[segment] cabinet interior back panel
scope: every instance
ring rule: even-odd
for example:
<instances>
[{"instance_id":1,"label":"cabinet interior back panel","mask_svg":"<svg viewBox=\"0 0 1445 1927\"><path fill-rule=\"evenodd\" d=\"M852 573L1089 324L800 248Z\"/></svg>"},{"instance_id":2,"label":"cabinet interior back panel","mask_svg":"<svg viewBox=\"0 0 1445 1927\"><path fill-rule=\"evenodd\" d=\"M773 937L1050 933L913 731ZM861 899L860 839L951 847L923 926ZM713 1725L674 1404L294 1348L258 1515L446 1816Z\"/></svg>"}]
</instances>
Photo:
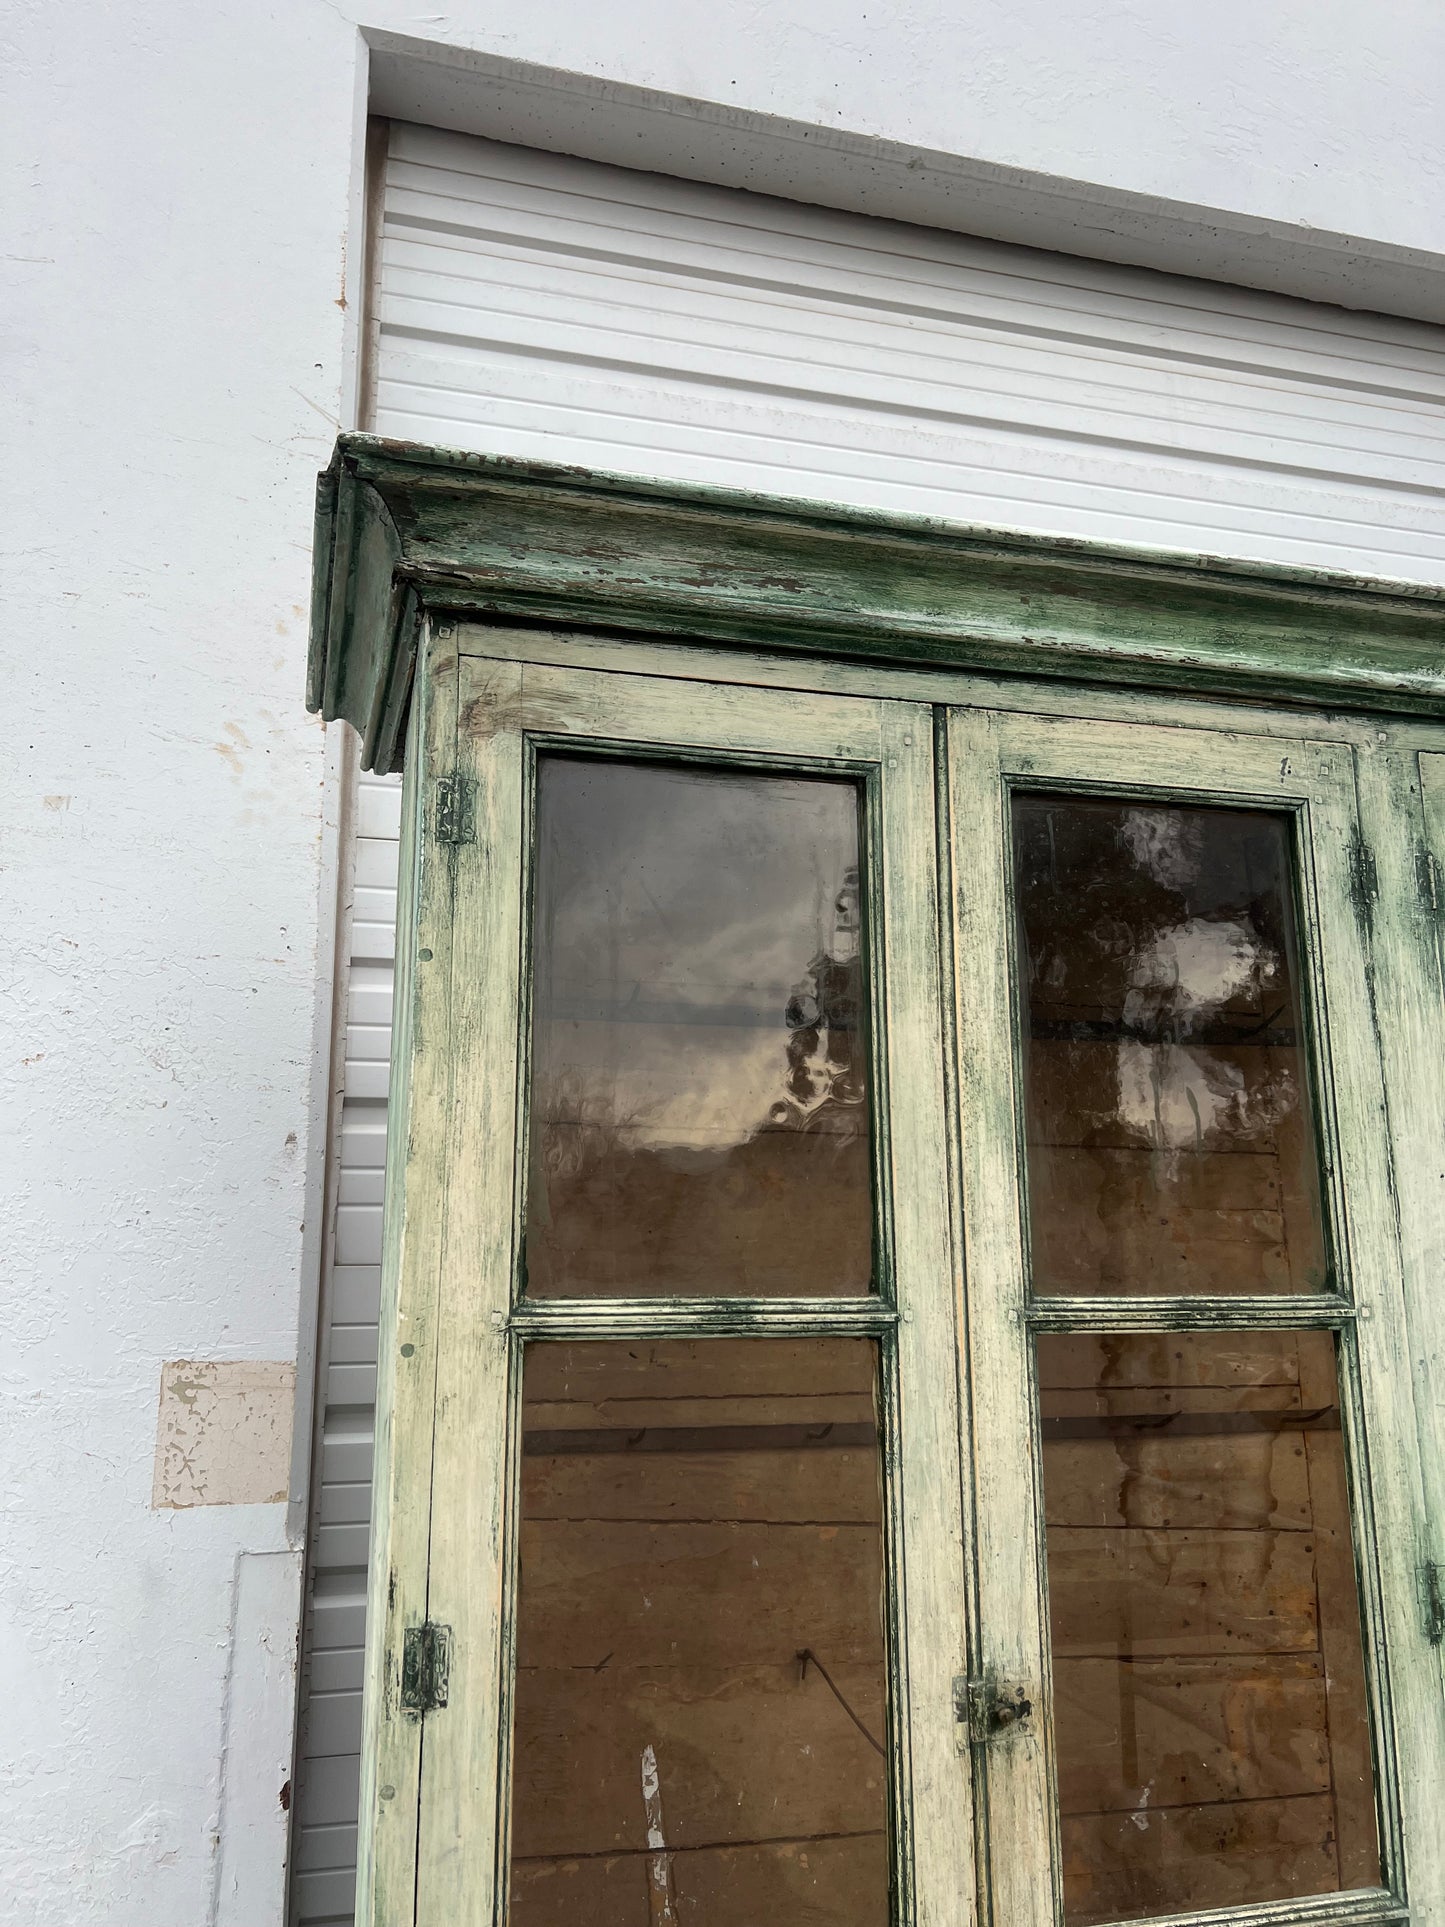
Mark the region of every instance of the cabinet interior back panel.
<instances>
[{"instance_id":1,"label":"cabinet interior back panel","mask_svg":"<svg viewBox=\"0 0 1445 1927\"><path fill-rule=\"evenodd\" d=\"M1445 575L1445 332L1425 326L910 227L396 123L390 128L373 301L374 387L368 427L424 442L1064 535L1436 581ZM351 1921L363 1629L399 808L394 782L363 778L359 801L335 1259L328 1285L293 1878L294 1927Z\"/></svg>"}]
</instances>

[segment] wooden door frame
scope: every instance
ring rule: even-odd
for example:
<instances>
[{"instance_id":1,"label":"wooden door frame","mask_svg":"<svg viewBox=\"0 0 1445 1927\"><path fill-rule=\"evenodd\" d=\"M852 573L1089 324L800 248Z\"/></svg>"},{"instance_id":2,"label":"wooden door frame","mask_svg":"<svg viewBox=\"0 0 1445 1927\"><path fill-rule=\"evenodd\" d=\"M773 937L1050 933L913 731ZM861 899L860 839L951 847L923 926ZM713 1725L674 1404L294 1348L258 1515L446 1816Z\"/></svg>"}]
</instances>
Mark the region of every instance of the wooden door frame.
<instances>
[{"instance_id":1,"label":"wooden door frame","mask_svg":"<svg viewBox=\"0 0 1445 1927\"><path fill-rule=\"evenodd\" d=\"M1358 792L1354 745L1199 728L1171 706L1152 720L1110 721L949 709L948 787L961 867L953 895L964 1186L964 1235L980 1595L986 1662L1049 1707L1040 1465L997 1444L1033 1428L1033 1343L1039 1333L1312 1329L1336 1333L1373 1720L1384 1889L1232 1910L1236 1921L1433 1920L1445 1916L1445 1855L1434 1823L1445 1778L1445 1710L1415 1597L1418 1524L1430 1515L1415 1451L1415 1402L1396 1395L1412 1379L1410 1325L1391 1169L1378 1121L1387 1108L1381 1031L1371 1007L1370 917L1360 903ZM1324 1153L1324 1204L1338 1288L1311 1295L1031 1298L1027 1287L1018 958L1014 953L1008 806L1014 792L1098 796L1281 812L1295 819L1301 971ZM1009 1927L1050 1927L1061 1911L1057 1832L1046 1720L1043 1732L997 1748L984 1761L995 1896ZM989 1532L997 1520L1025 1521L1022 1532ZM1171 1914L1180 1925L1214 1916Z\"/></svg>"},{"instance_id":2,"label":"wooden door frame","mask_svg":"<svg viewBox=\"0 0 1445 1927\"><path fill-rule=\"evenodd\" d=\"M399 1082L384 1269L378 1506L370 1574L359 1914L371 1923L417 1921L491 1927L506 1893L521 1351L526 1342L694 1337L871 1336L880 1346L885 1492L893 1884L903 1920L922 1922L971 1919L973 1823L955 1688L968 1654L959 1450L957 1302L941 1053L931 1047L941 1015L931 712L908 702L750 690L519 662L468 649L455 633L425 657L405 809L420 858L399 927L398 1057L412 1068ZM864 894L876 923L870 943L879 1263L876 1292L864 1298L527 1299L517 1265L526 1122L529 825L537 759L549 751L705 761L708 767L853 777L865 796ZM406 1701L406 1639L435 1624L447 1631L448 1703L432 1719ZM443 770L467 794L468 834L452 843L439 834L434 780Z\"/></svg>"}]
</instances>

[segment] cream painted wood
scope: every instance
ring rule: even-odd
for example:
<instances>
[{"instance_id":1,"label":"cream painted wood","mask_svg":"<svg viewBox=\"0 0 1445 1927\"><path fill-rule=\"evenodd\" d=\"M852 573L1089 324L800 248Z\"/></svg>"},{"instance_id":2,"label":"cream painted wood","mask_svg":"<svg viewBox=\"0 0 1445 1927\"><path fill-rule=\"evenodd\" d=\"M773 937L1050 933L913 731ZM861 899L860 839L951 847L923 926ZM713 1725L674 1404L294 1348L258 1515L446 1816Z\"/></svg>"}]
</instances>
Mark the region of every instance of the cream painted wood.
<instances>
[{"instance_id":1,"label":"cream painted wood","mask_svg":"<svg viewBox=\"0 0 1445 1927\"><path fill-rule=\"evenodd\" d=\"M476 842L449 849L454 891L453 945L450 956L453 1085L436 1390L434 1462L416 1473L433 1484L428 1611L453 1635L450 1707L429 1716L419 1826L416 1908L418 1921L492 1921L497 1875L496 1828L504 1682L502 1659L505 1614L510 1344L506 1328L512 1288L520 948L522 910L523 746L517 723L524 672L518 665L466 663L461 677L455 770L475 786Z\"/></svg>"},{"instance_id":2,"label":"cream painted wood","mask_svg":"<svg viewBox=\"0 0 1445 1927\"><path fill-rule=\"evenodd\" d=\"M872 903L881 920L876 979L889 1288L861 1321L896 1359L889 1403L895 1794L900 1886L920 1927L957 1927L970 1919L974 1883L968 1770L951 1697L966 1651L959 1483L955 1300L950 1251L939 1008L931 715L911 706L590 673L468 656L461 662L456 769L476 784L476 842L445 855L455 894L452 948L419 968L451 977L451 1007L437 1010L452 1065L441 1294L436 1323L436 1420L433 1453L409 1457L413 1441L396 1440L394 1486L432 1489L428 1614L454 1631L449 1706L426 1719L416 1864L416 1920L424 1927L491 1927L501 1916L505 1879L516 1418L521 1332L626 1336L638 1323L626 1300L604 1314L560 1300L512 1314L519 1198L527 765L537 744L594 745L652 756L674 750L749 766L854 773L867 783ZM754 1332L859 1328L856 1300L710 1305L712 1329ZM409 1865L404 1847L377 1837L377 1893L399 1894ZM678 1326L702 1323L697 1303L670 1309ZM375 1927L412 1917L373 1907Z\"/></svg>"},{"instance_id":3,"label":"cream painted wood","mask_svg":"<svg viewBox=\"0 0 1445 1927\"><path fill-rule=\"evenodd\" d=\"M1439 750L1421 753L1419 763L1419 774L1428 840L1437 865L1445 865L1445 738ZM1438 878L1435 895L1440 896Z\"/></svg>"},{"instance_id":4,"label":"cream painted wood","mask_svg":"<svg viewBox=\"0 0 1445 1927\"><path fill-rule=\"evenodd\" d=\"M398 919L394 1112L388 1147L379 1370L375 1488L368 1598L357 1892L357 1918L379 1924L410 1920L415 1883L422 1740L420 1722L400 1707L400 1661L404 1631L427 1618L428 1541L437 1363L438 1298L450 1171L448 1122L453 1072L450 1008L451 972L434 964L451 953L452 893L448 862L430 835L427 771L450 763L456 738L457 664L454 654L424 661L417 679L403 815L403 867ZM417 961L422 949L431 951L432 964Z\"/></svg>"},{"instance_id":5,"label":"cream painted wood","mask_svg":"<svg viewBox=\"0 0 1445 1927\"><path fill-rule=\"evenodd\" d=\"M1425 1530L1416 1552L1422 1566L1445 1558L1445 1322L1440 1316L1440 1281L1445 1275L1445 1158L1435 1154L1445 1141L1445 1077L1430 1071L1445 1064L1445 999L1442 982L1440 881L1445 871L1445 752L1416 754L1395 744L1392 733L1380 730L1357 753L1363 848L1368 854L1363 881L1371 888L1369 927L1375 1026L1384 1056L1392 1165L1399 1204L1410 1340L1408 1360L1420 1433L1421 1476L1426 1499ZM1441 1828L1440 1851L1445 1856L1445 1831Z\"/></svg>"},{"instance_id":6,"label":"cream painted wood","mask_svg":"<svg viewBox=\"0 0 1445 1927\"><path fill-rule=\"evenodd\" d=\"M953 915L959 1166L967 1315L964 1363L970 1406L974 1576L978 1616L973 1667L1028 1697L1036 1715L979 1752L979 1786L987 1838L986 1917L1005 1927L1052 1927L1056 1912L1057 1833L1049 1724L1044 1710L1047 1671L1041 1493L1035 1438L1032 1343L1027 1323L1011 1031L1005 807L998 716L950 712L946 737L948 792L947 870Z\"/></svg>"},{"instance_id":7,"label":"cream painted wood","mask_svg":"<svg viewBox=\"0 0 1445 1927\"><path fill-rule=\"evenodd\" d=\"M1051 1923L1059 1906L1056 1831L1047 1742L1049 1687L1037 1459L1019 1448L1032 1429L1031 1337L1026 1298L1017 1101L1016 1020L1011 990L1006 812L1010 787L1050 787L1288 809L1298 817L1308 978L1318 1025L1326 1178L1343 1302L1332 1317L1316 1304L1313 1317L1340 1327L1369 1670L1376 1705L1385 1875L1419 1921L1440 1920L1439 1812L1445 1765L1437 1664L1422 1627L1414 1568L1427 1517L1413 1407L1403 1273L1383 1127L1384 1087L1371 1007L1353 752L1343 744L1259 740L1229 732L952 711L948 731L959 1025L959 1089L982 1662L1044 1707L1040 1729L991 1748L986 1767L990 1891L995 1922ZM1247 1324L1248 1307L1200 1299L1188 1322ZM1370 1902L1312 1902L1302 1913L1327 1919ZM1114 1329L1128 1330L1135 1314L1120 1301ZM1239 1911L1232 1919L1277 1917L1268 1909ZM1080 1304L1081 1322L1097 1325L1098 1311ZM1049 1323L1057 1328L1065 1301L1053 1300Z\"/></svg>"},{"instance_id":8,"label":"cream painted wood","mask_svg":"<svg viewBox=\"0 0 1445 1927\"><path fill-rule=\"evenodd\" d=\"M882 907L881 980L892 1266L898 1311L898 1469L891 1491L892 1567L898 1588L896 1673L899 1706L908 1710L895 1735L900 1766L899 1807L912 1849L902 1856L902 1874L913 1878L912 1909L906 1885L899 1919L927 1927L969 1927L975 1917L976 1878L969 1752L954 1702L954 1681L967 1672L967 1572L961 1506L958 1358L961 1306L951 1232L940 1027L939 932L932 717L925 708L881 704L884 760L874 817Z\"/></svg>"},{"instance_id":9,"label":"cream painted wood","mask_svg":"<svg viewBox=\"0 0 1445 1927\"><path fill-rule=\"evenodd\" d=\"M1404 784L1395 783L1402 813L1406 800L1399 791L1418 792L1425 841L1380 869L1386 884L1394 878L1401 897L1413 887L1409 918L1413 939L1402 956L1410 987L1399 998L1411 1008L1409 1034L1391 1056L1401 1097L1393 1098L1392 1132L1407 1235L1413 1246L1409 1271L1412 1351L1421 1435L1421 1457L1428 1504L1427 1533L1419 1552L1439 1573L1433 1587L1422 1569L1422 1607L1428 1618L1437 1613L1445 1576L1445 1364L1445 1317L1442 1313L1440 1282L1445 1273L1445 1159L1435 1155L1445 1134L1445 943L1445 746L1390 758L1392 766L1405 772ZM1445 1711L1445 1644L1437 1619L1435 1655L1439 1666L1439 1705ZM1385 1034L1394 1041L1393 1026L1385 1025Z\"/></svg>"},{"instance_id":10,"label":"cream painted wood","mask_svg":"<svg viewBox=\"0 0 1445 1927\"><path fill-rule=\"evenodd\" d=\"M1381 730L1377 719L1338 712L1324 714L1283 705L1270 707L1159 692L944 669L879 666L790 654L774 655L683 641L632 641L559 627L520 629L463 621L457 627L461 654L482 654L565 667L585 667L684 680L840 695L1115 722L1153 722L1294 740L1305 730L1317 741L1375 741ZM1441 724L1402 725L1389 723L1390 740L1445 741Z\"/></svg>"}]
</instances>

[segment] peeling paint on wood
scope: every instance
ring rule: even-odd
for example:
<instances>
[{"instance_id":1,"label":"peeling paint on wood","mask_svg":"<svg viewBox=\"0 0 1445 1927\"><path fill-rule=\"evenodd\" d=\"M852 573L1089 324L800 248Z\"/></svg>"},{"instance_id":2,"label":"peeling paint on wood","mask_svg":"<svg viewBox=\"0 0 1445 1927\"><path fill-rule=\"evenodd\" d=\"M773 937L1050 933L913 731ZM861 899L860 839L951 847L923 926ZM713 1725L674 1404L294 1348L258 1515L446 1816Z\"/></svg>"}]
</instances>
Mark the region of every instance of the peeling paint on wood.
<instances>
[{"instance_id":1,"label":"peeling paint on wood","mask_svg":"<svg viewBox=\"0 0 1445 1927\"><path fill-rule=\"evenodd\" d=\"M347 434L319 483L309 703L328 717L346 717L363 735L366 767L397 769L421 613L582 623L666 639L714 641L890 665L932 665L1297 703L1326 703L1408 714L1445 714L1445 595L1336 574L1038 538L697 486L671 485Z\"/></svg>"}]
</instances>

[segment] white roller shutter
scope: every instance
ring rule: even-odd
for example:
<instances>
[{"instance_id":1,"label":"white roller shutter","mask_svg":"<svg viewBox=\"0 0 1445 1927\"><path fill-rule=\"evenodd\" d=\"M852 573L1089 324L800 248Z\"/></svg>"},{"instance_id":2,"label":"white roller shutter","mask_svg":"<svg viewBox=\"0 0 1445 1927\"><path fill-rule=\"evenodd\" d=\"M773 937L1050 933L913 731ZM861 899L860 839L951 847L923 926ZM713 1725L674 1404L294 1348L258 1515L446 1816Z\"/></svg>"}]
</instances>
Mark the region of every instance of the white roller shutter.
<instances>
[{"instance_id":1,"label":"white roller shutter","mask_svg":"<svg viewBox=\"0 0 1445 1927\"><path fill-rule=\"evenodd\" d=\"M464 447L741 486L1045 532L1436 579L1442 574L1445 363L1438 329L1024 250L403 126L392 129L381 256L375 425L379 431Z\"/></svg>"},{"instance_id":2,"label":"white roller shutter","mask_svg":"<svg viewBox=\"0 0 1445 1927\"><path fill-rule=\"evenodd\" d=\"M1430 327L911 228L410 126L392 125L384 186L372 427L426 442L982 522L997 526L1438 581L1445 573L1445 336ZM362 781L338 1211L327 1329L293 1888L295 1927L351 1920L360 1680L398 810L394 784Z\"/></svg>"},{"instance_id":3,"label":"white roller shutter","mask_svg":"<svg viewBox=\"0 0 1445 1927\"><path fill-rule=\"evenodd\" d=\"M303 1698L293 1826L292 1918L308 1927L353 1919L366 1568L376 1389L376 1349L380 1286L380 1225L385 1146L400 817L400 784L396 779L361 776L356 797L353 889L344 967L346 1008L344 1084L331 1263L323 1294L318 1420L321 1428L313 1506L303 1658Z\"/></svg>"}]
</instances>

